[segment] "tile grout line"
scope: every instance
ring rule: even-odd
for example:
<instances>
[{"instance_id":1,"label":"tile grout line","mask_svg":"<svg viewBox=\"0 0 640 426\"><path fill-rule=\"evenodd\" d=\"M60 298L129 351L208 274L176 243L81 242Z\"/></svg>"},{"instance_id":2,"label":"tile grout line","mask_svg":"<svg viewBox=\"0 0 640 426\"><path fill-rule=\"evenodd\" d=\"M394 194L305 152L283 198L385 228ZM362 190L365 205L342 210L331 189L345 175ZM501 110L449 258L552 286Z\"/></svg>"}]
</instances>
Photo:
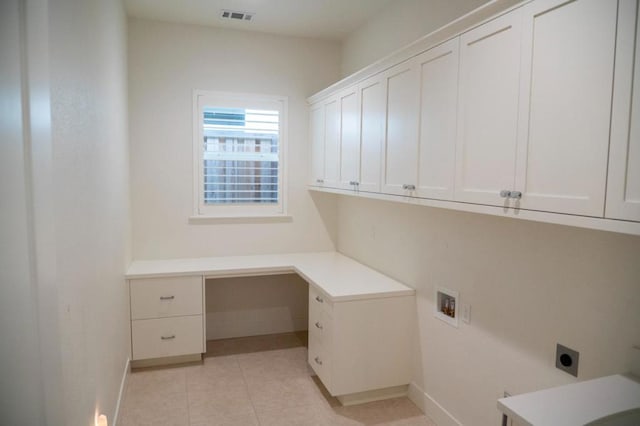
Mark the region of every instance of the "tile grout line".
<instances>
[{"instance_id":1,"label":"tile grout line","mask_svg":"<svg viewBox=\"0 0 640 426\"><path fill-rule=\"evenodd\" d=\"M188 424L191 426L191 418L190 401L188 387L188 378L187 371L188 370L184 369L185 381L185 390L187 406L187 416ZM202 360L203 364L204 366L204 360Z\"/></svg>"},{"instance_id":2,"label":"tile grout line","mask_svg":"<svg viewBox=\"0 0 640 426\"><path fill-rule=\"evenodd\" d=\"M234 357L234 358L240 369L245 387L253 410L254 415L258 423L258 426L261 426L262 423L258 415L253 399L249 390L248 382L246 377L244 369L240 363L240 362L237 357Z\"/></svg>"}]
</instances>

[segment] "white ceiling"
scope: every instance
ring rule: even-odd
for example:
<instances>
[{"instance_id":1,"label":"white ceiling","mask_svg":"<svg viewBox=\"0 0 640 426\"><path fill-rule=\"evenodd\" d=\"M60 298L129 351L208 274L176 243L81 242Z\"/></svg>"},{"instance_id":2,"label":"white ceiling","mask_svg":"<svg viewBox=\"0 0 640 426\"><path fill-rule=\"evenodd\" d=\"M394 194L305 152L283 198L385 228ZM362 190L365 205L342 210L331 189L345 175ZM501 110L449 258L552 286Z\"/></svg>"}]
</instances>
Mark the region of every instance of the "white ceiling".
<instances>
[{"instance_id":1,"label":"white ceiling","mask_svg":"<svg viewBox=\"0 0 640 426\"><path fill-rule=\"evenodd\" d=\"M170 22L195 24L242 30L264 32L285 35L340 40L363 24L392 0L125 0L128 15L133 17ZM255 13L251 22L228 20L220 18L221 9Z\"/></svg>"}]
</instances>

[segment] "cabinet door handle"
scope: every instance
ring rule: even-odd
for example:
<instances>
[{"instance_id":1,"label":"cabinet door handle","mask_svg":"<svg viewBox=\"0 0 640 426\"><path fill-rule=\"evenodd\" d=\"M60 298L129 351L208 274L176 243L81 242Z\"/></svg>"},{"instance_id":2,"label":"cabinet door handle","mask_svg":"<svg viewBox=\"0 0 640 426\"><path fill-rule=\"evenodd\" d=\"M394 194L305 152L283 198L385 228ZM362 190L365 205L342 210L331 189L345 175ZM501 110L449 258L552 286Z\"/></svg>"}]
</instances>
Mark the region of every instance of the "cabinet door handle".
<instances>
[{"instance_id":1,"label":"cabinet door handle","mask_svg":"<svg viewBox=\"0 0 640 426\"><path fill-rule=\"evenodd\" d=\"M324 183L324 180L322 179L316 179L316 183Z\"/></svg>"},{"instance_id":2,"label":"cabinet door handle","mask_svg":"<svg viewBox=\"0 0 640 426\"><path fill-rule=\"evenodd\" d=\"M316 296L315 299L317 302L322 303L324 302L322 298L320 296Z\"/></svg>"},{"instance_id":3,"label":"cabinet door handle","mask_svg":"<svg viewBox=\"0 0 640 426\"><path fill-rule=\"evenodd\" d=\"M522 192L518 191L511 191L509 195L510 198L515 199L521 199L522 197Z\"/></svg>"},{"instance_id":4,"label":"cabinet door handle","mask_svg":"<svg viewBox=\"0 0 640 426\"><path fill-rule=\"evenodd\" d=\"M503 198L507 198L511 197L511 191L507 190L501 190L500 193L500 197Z\"/></svg>"},{"instance_id":5,"label":"cabinet door handle","mask_svg":"<svg viewBox=\"0 0 640 426\"><path fill-rule=\"evenodd\" d=\"M322 360L320 360L320 359L317 355L314 359L314 360L317 364L322 365Z\"/></svg>"},{"instance_id":6,"label":"cabinet door handle","mask_svg":"<svg viewBox=\"0 0 640 426\"><path fill-rule=\"evenodd\" d=\"M403 188L404 190L408 190L412 191L415 190L415 185L411 184L403 184Z\"/></svg>"},{"instance_id":7,"label":"cabinet door handle","mask_svg":"<svg viewBox=\"0 0 640 426\"><path fill-rule=\"evenodd\" d=\"M175 296L171 295L172 296L160 296L160 300L171 300L175 299Z\"/></svg>"},{"instance_id":8,"label":"cabinet door handle","mask_svg":"<svg viewBox=\"0 0 640 426\"><path fill-rule=\"evenodd\" d=\"M323 327L319 322L318 322L315 323L316 328L321 329L322 331Z\"/></svg>"},{"instance_id":9,"label":"cabinet door handle","mask_svg":"<svg viewBox=\"0 0 640 426\"><path fill-rule=\"evenodd\" d=\"M172 336L161 336L161 340L170 340L175 339L176 336L174 335L170 335Z\"/></svg>"}]
</instances>

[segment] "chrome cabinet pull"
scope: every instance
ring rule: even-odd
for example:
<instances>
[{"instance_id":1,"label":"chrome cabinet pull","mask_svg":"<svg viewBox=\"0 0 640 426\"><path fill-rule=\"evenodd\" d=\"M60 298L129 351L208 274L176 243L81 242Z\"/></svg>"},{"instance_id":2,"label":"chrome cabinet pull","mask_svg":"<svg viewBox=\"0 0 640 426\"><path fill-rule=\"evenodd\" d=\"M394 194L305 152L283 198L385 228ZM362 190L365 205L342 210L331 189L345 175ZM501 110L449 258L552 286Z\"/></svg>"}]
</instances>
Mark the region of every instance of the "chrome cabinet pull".
<instances>
[{"instance_id":1,"label":"chrome cabinet pull","mask_svg":"<svg viewBox=\"0 0 640 426\"><path fill-rule=\"evenodd\" d=\"M324 183L324 180L322 179L316 179L316 183Z\"/></svg>"},{"instance_id":2,"label":"chrome cabinet pull","mask_svg":"<svg viewBox=\"0 0 640 426\"><path fill-rule=\"evenodd\" d=\"M322 331L323 327L319 322L318 322L315 323L316 328L321 329Z\"/></svg>"},{"instance_id":3,"label":"chrome cabinet pull","mask_svg":"<svg viewBox=\"0 0 640 426\"><path fill-rule=\"evenodd\" d=\"M176 336L174 335L170 335L172 336L161 336L161 340L170 340L175 339Z\"/></svg>"},{"instance_id":4,"label":"chrome cabinet pull","mask_svg":"<svg viewBox=\"0 0 640 426\"><path fill-rule=\"evenodd\" d=\"M315 299L317 302L322 303L324 302L322 298L320 296L316 296Z\"/></svg>"},{"instance_id":5,"label":"chrome cabinet pull","mask_svg":"<svg viewBox=\"0 0 640 426\"><path fill-rule=\"evenodd\" d=\"M171 295L173 296L160 296L160 300L171 300L175 299L175 296Z\"/></svg>"},{"instance_id":6,"label":"chrome cabinet pull","mask_svg":"<svg viewBox=\"0 0 640 426\"><path fill-rule=\"evenodd\" d=\"M317 355L314 359L314 360L317 364L322 365L322 362L318 356Z\"/></svg>"},{"instance_id":7,"label":"chrome cabinet pull","mask_svg":"<svg viewBox=\"0 0 640 426\"><path fill-rule=\"evenodd\" d=\"M510 198L515 199L521 199L522 197L522 193L519 191L511 191L509 195Z\"/></svg>"},{"instance_id":8,"label":"chrome cabinet pull","mask_svg":"<svg viewBox=\"0 0 640 426\"><path fill-rule=\"evenodd\" d=\"M402 190L408 190L412 191L415 190L415 185L411 184L403 184L402 188L404 189Z\"/></svg>"},{"instance_id":9,"label":"chrome cabinet pull","mask_svg":"<svg viewBox=\"0 0 640 426\"><path fill-rule=\"evenodd\" d=\"M509 198L511 195L511 191L507 190L501 190L500 193L500 197L503 198Z\"/></svg>"}]
</instances>

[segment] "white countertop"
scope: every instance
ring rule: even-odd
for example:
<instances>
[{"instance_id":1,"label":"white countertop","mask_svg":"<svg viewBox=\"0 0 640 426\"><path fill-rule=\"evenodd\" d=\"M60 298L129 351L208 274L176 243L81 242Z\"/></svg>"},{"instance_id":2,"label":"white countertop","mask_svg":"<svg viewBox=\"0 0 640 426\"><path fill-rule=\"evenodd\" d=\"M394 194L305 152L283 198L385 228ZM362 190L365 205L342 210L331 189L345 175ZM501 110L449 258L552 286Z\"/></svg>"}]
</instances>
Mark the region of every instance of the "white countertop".
<instances>
[{"instance_id":1,"label":"white countertop","mask_svg":"<svg viewBox=\"0 0 640 426\"><path fill-rule=\"evenodd\" d=\"M371 298L403 296L415 294L415 290L337 252L320 252L318 253L301 253L266 255L238 256L140 261L133 261L126 274L127 279L193 275L203 275L208 278L263 275L296 272L313 285L318 287L335 302Z\"/></svg>"},{"instance_id":2,"label":"white countertop","mask_svg":"<svg viewBox=\"0 0 640 426\"><path fill-rule=\"evenodd\" d=\"M640 383L635 379L621 375L613 375L605 377L520 395L504 398L498 400L498 408L508 416L524 425L545 426L570 426L585 425L618 414L640 409ZM637 423L615 423L619 424L639 424Z\"/></svg>"}]
</instances>

